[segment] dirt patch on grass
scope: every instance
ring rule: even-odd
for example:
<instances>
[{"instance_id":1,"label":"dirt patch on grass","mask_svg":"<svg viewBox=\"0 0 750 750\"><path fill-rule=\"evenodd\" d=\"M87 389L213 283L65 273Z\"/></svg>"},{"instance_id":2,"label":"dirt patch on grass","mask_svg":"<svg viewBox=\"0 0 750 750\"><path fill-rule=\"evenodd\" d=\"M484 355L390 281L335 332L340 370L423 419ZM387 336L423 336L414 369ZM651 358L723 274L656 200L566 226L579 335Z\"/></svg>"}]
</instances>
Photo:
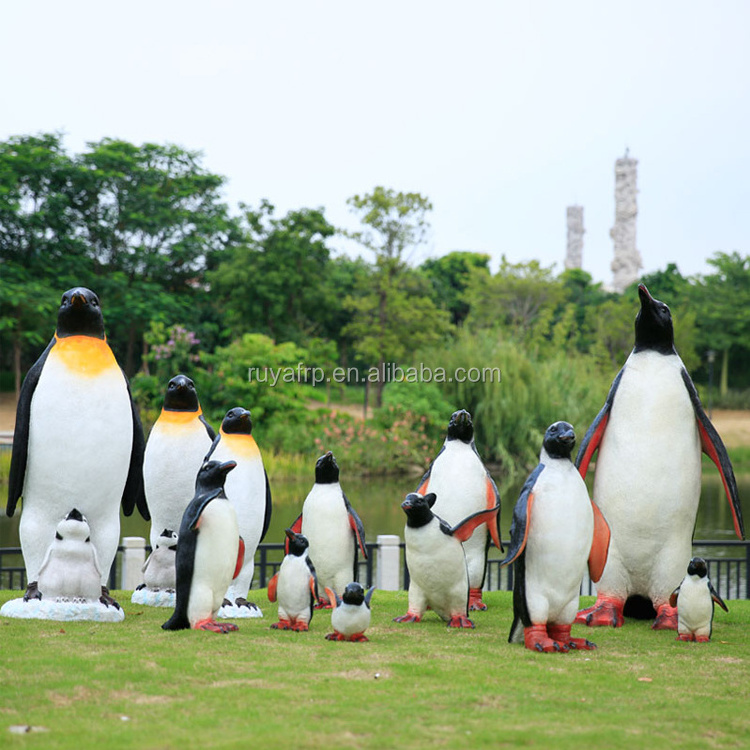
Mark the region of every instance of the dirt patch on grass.
<instances>
[{"instance_id":1,"label":"dirt patch on grass","mask_svg":"<svg viewBox=\"0 0 750 750\"><path fill-rule=\"evenodd\" d=\"M728 448L736 448L746 446L750 446L750 411L744 410L726 410L714 409L712 413L712 421L723 441Z\"/></svg>"}]
</instances>

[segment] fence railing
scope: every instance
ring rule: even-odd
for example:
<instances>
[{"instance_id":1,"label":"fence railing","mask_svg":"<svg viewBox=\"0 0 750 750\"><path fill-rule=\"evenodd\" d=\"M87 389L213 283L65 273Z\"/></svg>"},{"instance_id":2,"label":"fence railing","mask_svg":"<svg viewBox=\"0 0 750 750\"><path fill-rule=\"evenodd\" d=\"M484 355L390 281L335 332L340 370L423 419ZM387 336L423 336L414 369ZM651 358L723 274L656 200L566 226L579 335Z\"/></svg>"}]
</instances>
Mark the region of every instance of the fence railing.
<instances>
[{"instance_id":1,"label":"fence railing","mask_svg":"<svg viewBox=\"0 0 750 750\"><path fill-rule=\"evenodd\" d=\"M702 556L708 564L709 576L715 589L725 599L750 599L750 541L695 540L693 544L693 554ZM368 587L374 585L385 590L409 589L409 574L405 559L405 545L397 536L379 536L377 542L367 544L368 558L359 562L359 580ZM132 544L137 538L126 538L110 570L109 585L111 589L132 588L131 583L140 571L140 563L151 550L142 539L140 546ZM24 590L27 583L21 547L0 548L0 589ZM278 542L259 545L256 556L254 588L266 588L271 577L278 571L284 556L284 545ZM492 547L488 561L484 590L513 590L514 566L500 567L501 557L499 551ZM137 569L126 570L129 564L126 559L135 547L141 551L140 558L136 555ZM581 595L592 595L596 593L595 585L586 577L581 586ZM724 555L712 555L711 550L724 549Z\"/></svg>"}]
</instances>

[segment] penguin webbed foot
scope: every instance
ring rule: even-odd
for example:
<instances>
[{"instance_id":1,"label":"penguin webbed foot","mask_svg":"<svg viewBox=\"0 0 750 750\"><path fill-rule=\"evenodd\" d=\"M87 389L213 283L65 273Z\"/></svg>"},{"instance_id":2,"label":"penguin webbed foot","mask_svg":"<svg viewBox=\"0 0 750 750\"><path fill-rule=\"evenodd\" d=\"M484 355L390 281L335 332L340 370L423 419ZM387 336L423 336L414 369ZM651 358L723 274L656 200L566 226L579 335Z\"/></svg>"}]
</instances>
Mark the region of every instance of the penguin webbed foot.
<instances>
[{"instance_id":1,"label":"penguin webbed foot","mask_svg":"<svg viewBox=\"0 0 750 750\"><path fill-rule=\"evenodd\" d=\"M333 641L344 641L346 640L345 636L337 631L333 631L335 632L330 633L325 636L326 640Z\"/></svg>"},{"instance_id":2,"label":"penguin webbed foot","mask_svg":"<svg viewBox=\"0 0 750 750\"><path fill-rule=\"evenodd\" d=\"M561 643L551 638L547 631L547 626L543 624L538 625L532 625L524 628L524 644L527 649L531 650L535 650L541 653L549 653L556 652L565 653L569 651L569 646L565 643Z\"/></svg>"},{"instance_id":3,"label":"penguin webbed foot","mask_svg":"<svg viewBox=\"0 0 750 750\"><path fill-rule=\"evenodd\" d=\"M148 587L145 585L147 584L143 583L139 585L138 585L135 590L138 591L140 591Z\"/></svg>"},{"instance_id":4,"label":"penguin webbed foot","mask_svg":"<svg viewBox=\"0 0 750 750\"><path fill-rule=\"evenodd\" d=\"M610 597L599 597L594 605L578 612L574 622L578 624L584 624L590 627L608 626L615 627L621 627L624 622L624 618L623 613L625 602L621 600Z\"/></svg>"},{"instance_id":5,"label":"penguin webbed foot","mask_svg":"<svg viewBox=\"0 0 750 750\"><path fill-rule=\"evenodd\" d=\"M677 608L666 604L664 604L657 608L657 616L651 627L655 630L677 630L678 623Z\"/></svg>"},{"instance_id":6,"label":"penguin webbed foot","mask_svg":"<svg viewBox=\"0 0 750 750\"><path fill-rule=\"evenodd\" d=\"M469 590L469 605L468 607L469 611L487 611L487 605L482 600L482 588L473 589L473 588Z\"/></svg>"},{"instance_id":7,"label":"penguin webbed foot","mask_svg":"<svg viewBox=\"0 0 750 750\"><path fill-rule=\"evenodd\" d=\"M28 583L26 592L23 597L23 601L26 602L33 600L42 600L42 593L38 590L38 581L33 581Z\"/></svg>"},{"instance_id":8,"label":"penguin webbed foot","mask_svg":"<svg viewBox=\"0 0 750 750\"><path fill-rule=\"evenodd\" d=\"M112 606L116 609L120 610L120 606L116 600L110 595L107 587L102 586L101 591L101 595L99 601L107 607Z\"/></svg>"},{"instance_id":9,"label":"penguin webbed foot","mask_svg":"<svg viewBox=\"0 0 750 750\"><path fill-rule=\"evenodd\" d=\"M291 626L291 630L295 632L305 632L309 631L309 626L307 622L296 622Z\"/></svg>"},{"instance_id":10,"label":"penguin webbed foot","mask_svg":"<svg viewBox=\"0 0 750 750\"><path fill-rule=\"evenodd\" d=\"M448 627L453 628L475 628L473 621L464 615L453 615L448 623Z\"/></svg>"},{"instance_id":11,"label":"penguin webbed foot","mask_svg":"<svg viewBox=\"0 0 750 750\"><path fill-rule=\"evenodd\" d=\"M393 618L393 622L404 623L416 623L421 622L422 616L417 614L407 612L407 614Z\"/></svg>"},{"instance_id":12,"label":"penguin webbed foot","mask_svg":"<svg viewBox=\"0 0 750 750\"><path fill-rule=\"evenodd\" d=\"M227 622L222 623L209 619L196 622L193 626L194 629L204 630L223 634L236 631L239 629L236 624Z\"/></svg>"},{"instance_id":13,"label":"penguin webbed foot","mask_svg":"<svg viewBox=\"0 0 750 750\"><path fill-rule=\"evenodd\" d=\"M292 629L292 625L291 621L285 619L281 619L276 623L270 625L270 629L283 630L288 630Z\"/></svg>"},{"instance_id":14,"label":"penguin webbed foot","mask_svg":"<svg viewBox=\"0 0 750 750\"><path fill-rule=\"evenodd\" d=\"M587 639L579 638L571 638L566 645L572 650L593 650L597 649L596 644L591 641Z\"/></svg>"},{"instance_id":15,"label":"penguin webbed foot","mask_svg":"<svg viewBox=\"0 0 750 750\"><path fill-rule=\"evenodd\" d=\"M227 598L224 598L222 601L221 607L230 607L232 606L232 602Z\"/></svg>"},{"instance_id":16,"label":"penguin webbed foot","mask_svg":"<svg viewBox=\"0 0 750 750\"><path fill-rule=\"evenodd\" d=\"M238 597L235 601L235 606L239 608L240 607L245 607L252 610L259 610L258 605L250 601L243 597Z\"/></svg>"},{"instance_id":17,"label":"penguin webbed foot","mask_svg":"<svg viewBox=\"0 0 750 750\"><path fill-rule=\"evenodd\" d=\"M330 601L321 598L315 603L314 608L316 610L328 609L332 609L332 605Z\"/></svg>"}]
</instances>

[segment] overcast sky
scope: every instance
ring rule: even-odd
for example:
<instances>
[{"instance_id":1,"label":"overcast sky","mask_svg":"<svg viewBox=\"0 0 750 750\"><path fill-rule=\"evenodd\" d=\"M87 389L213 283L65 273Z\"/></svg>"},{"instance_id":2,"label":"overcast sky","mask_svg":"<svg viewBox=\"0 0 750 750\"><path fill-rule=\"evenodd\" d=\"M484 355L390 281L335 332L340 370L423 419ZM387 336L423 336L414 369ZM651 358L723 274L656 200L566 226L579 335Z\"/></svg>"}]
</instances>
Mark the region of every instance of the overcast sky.
<instances>
[{"instance_id":1,"label":"overcast sky","mask_svg":"<svg viewBox=\"0 0 750 750\"><path fill-rule=\"evenodd\" d=\"M3 4L0 26L0 137L62 130L69 153L82 152L86 143L110 136L134 142L172 143L203 153L202 166L228 179L225 198L235 213L240 201L256 206L265 197L281 212L303 207L321 207L336 226L358 225L345 200L377 185L424 194L433 202L431 237L415 260L459 250L481 251L516 262L535 258L562 271L566 244L566 206L584 206L584 268L600 281L611 281L612 242L608 233L614 221L614 161L628 149L639 162L637 245L648 273L674 260L685 275L709 271L704 261L718 250L750 252L750 2L634 1L624 3L564 1L358 1L147 0L37 0Z\"/></svg>"}]
</instances>

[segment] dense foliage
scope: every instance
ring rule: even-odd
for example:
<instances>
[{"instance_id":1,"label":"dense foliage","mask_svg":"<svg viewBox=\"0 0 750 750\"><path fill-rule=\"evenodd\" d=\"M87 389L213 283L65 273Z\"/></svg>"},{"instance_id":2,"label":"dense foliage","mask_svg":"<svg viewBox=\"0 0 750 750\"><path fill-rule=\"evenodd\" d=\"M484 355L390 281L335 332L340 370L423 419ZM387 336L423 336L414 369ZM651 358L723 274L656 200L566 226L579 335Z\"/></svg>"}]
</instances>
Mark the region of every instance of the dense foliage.
<instances>
[{"instance_id":1,"label":"dense foliage","mask_svg":"<svg viewBox=\"0 0 750 750\"><path fill-rule=\"evenodd\" d=\"M134 144L111 139L89 144L83 154L67 154L59 134L14 137L0 144L0 388L13 389L51 337L59 295L73 285L89 286L101 296L109 340L130 380L147 425L157 417L167 380L179 371L195 379L206 414L217 426L226 410L239 404L251 408L260 441L277 450L313 454L329 446L366 471L423 469L440 446L451 411L467 407L475 417L478 447L485 458L499 462L509 477L535 462L544 428L555 419L567 419L581 435L603 401L609 383L631 350L638 302L634 287L621 295L609 292L582 270L555 271L536 262L512 263L504 257L493 273L488 255L457 251L416 265L409 260L428 234L431 205L425 196L378 187L347 202L362 224L360 231L343 233L329 223L322 208L300 208L279 216L268 200L233 215L220 197L225 179L202 168L201 155L172 145ZM750 385L750 256L718 251L709 261L714 271L699 277L683 277L675 264L643 278L652 293L672 306L678 350L705 394L709 379L715 381L714 401L747 408ZM362 257L352 258L336 249L341 237L362 247ZM363 401L371 416L362 422Z\"/></svg>"}]
</instances>

